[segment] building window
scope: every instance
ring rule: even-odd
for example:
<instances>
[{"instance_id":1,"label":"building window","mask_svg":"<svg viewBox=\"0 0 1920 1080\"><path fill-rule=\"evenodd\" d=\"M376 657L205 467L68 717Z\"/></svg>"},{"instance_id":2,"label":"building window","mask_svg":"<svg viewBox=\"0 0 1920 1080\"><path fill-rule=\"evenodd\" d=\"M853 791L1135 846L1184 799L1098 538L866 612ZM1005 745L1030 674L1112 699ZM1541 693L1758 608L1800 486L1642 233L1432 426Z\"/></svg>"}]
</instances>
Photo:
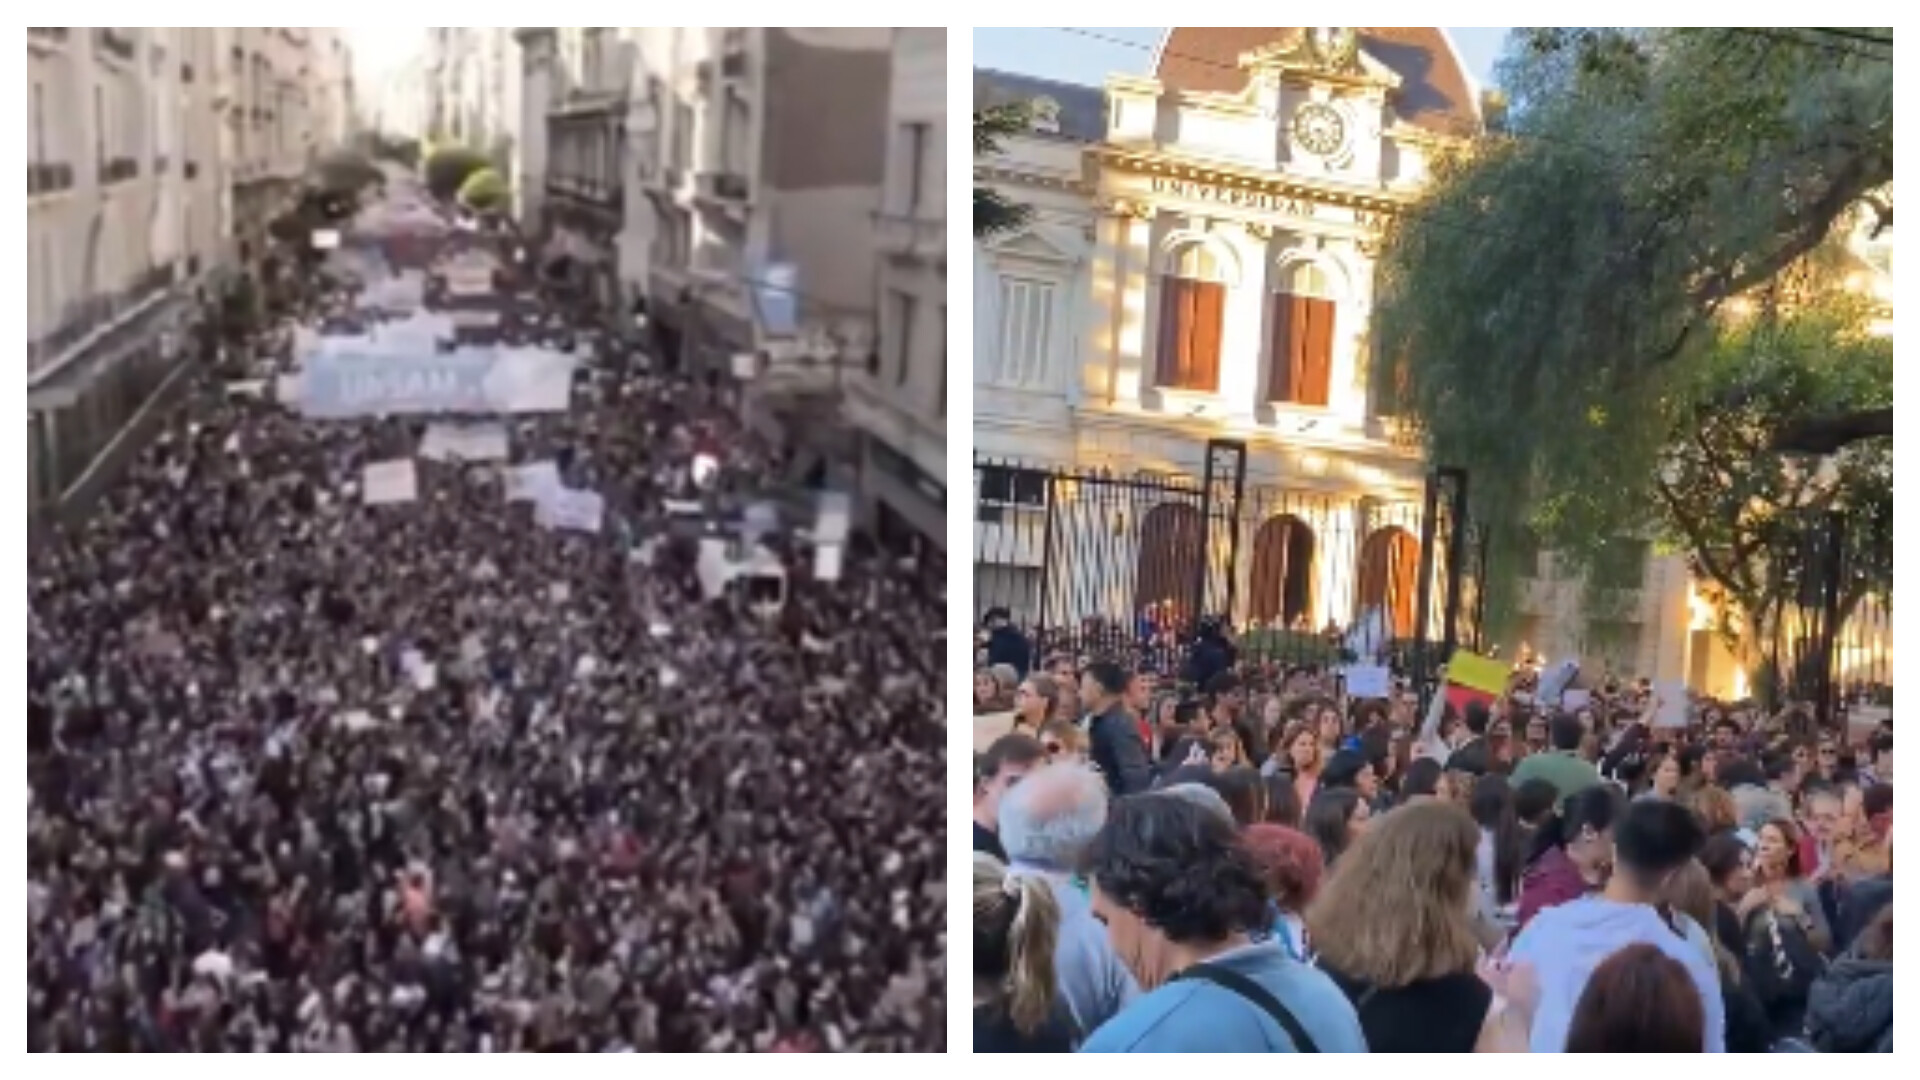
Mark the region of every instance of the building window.
<instances>
[{"instance_id":1,"label":"building window","mask_svg":"<svg viewBox=\"0 0 1920 1080\"><path fill-rule=\"evenodd\" d=\"M1313 263L1299 263L1291 267L1282 290L1272 296L1269 386L1270 400L1311 407L1325 407L1329 402L1336 306L1329 293L1324 270Z\"/></svg>"},{"instance_id":2,"label":"building window","mask_svg":"<svg viewBox=\"0 0 1920 1080\"><path fill-rule=\"evenodd\" d=\"M1000 280L998 340L991 382L1017 387L1037 387L1047 384L1055 288L1054 283L1015 276L1002 276Z\"/></svg>"},{"instance_id":3,"label":"building window","mask_svg":"<svg viewBox=\"0 0 1920 1080\"><path fill-rule=\"evenodd\" d=\"M1173 272L1162 277L1155 369L1155 384L1163 388L1205 393L1218 393L1227 270L1210 246L1192 243L1181 250L1173 265Z\"/></svg>"},{"instance_id":4,"label":"building window","mask_svg":"<svg viewBox=\"0 0 1920 1080\"><path fill-rule=\"evenodd\" d=\"M914 297L909 293L901 291L890 292L891 324L895 337L892 350L896 385L905 386L908 382L916 314Z\"/></svg>"},{"instance_id":5,"label":"building window","mask_svg":"<svg viewBox=\"0 0 1920 1080\"><path fill-rule=\"evenodd\" d=\"M48 163L48 153L46 139L47 134L45 100L45 86L36 80L31 86L32 161L35 165Z\"/></svg>"},{"instance_id":6,"label":"building window","mask_svg":"<svg viewBox=\"0 0 1920 1080\"><path fill-rule=\"evenodd\" d=\"M904 125L908 158L907 187L907 212L910 217L919 217L926 198L927 170L927 151L930 135L931 125L925 122L913 122Z\"/></svg>"},{"instance_id":7,"label":"building window","mask_svg":"<svg viewBox=\"0 0 1920 1080\"><path fill-rule=\"evenodd\" d=\"M1016 507L1037 508L1045 505L1049 478L1047 473L1034 469L995 465L983 465L976 468L977 502L981 507L1003 508Z\"/></svg>"},{"instance_id":8,"label":"building window","mask_svg":"<svg viewBox=\"0 0 1920 1080\"><path fill-rule=\"evenodd\" d=\"M94 146L96 167L104 167L108 160L108 136L105 88L97 84L93 89L93 97L95 132Z\"/></svg>"}]
</instances>

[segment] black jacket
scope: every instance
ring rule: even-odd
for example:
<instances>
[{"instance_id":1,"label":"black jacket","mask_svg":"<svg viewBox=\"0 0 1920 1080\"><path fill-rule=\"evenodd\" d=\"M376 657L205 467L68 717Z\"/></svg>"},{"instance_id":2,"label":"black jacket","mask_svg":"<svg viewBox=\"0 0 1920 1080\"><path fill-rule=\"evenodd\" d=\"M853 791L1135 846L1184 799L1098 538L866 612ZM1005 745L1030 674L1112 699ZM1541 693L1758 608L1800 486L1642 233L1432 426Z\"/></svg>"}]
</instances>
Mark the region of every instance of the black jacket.
<instances>
[{"instance_id":1,"label":"black jacket","mask_svg":"<svg viewBox=\"0 0 1920 1080\"><path fill-rule=\"evenodd\" d=\"M1025 678L1031 670L1031 647L1025 636L1011 626L1000 626L990 632L987 644L987 657L989 665L1005 664L1013 668L1020 678Z\"/></svg>"},{"instance_id":2,"label":"black jacket","mask_svg":"<svg viewBox=\"0 0 1920 1080\"><path fill-rule=\"evenodd\" d=\"M1892 963L1850 956L1835 961L1813 986L1807 1000L1806 1027L1811 1042L1822 1053L1892 1053L1893 982Z\"/></svg>"},{"instance_id":3,"label":"black jacket","mask_svg":"<svg viewBox=\"0 0 1920 1080\"><path fill-rule=\"evenodd\" d=\"M1106 780L1110 792L1115 798L1147 791L1152 786L1152 766L1136 720L1117 702L1105 712L1092 718L1088 723L1089 756Z\"/></svg>"}]
</instances>

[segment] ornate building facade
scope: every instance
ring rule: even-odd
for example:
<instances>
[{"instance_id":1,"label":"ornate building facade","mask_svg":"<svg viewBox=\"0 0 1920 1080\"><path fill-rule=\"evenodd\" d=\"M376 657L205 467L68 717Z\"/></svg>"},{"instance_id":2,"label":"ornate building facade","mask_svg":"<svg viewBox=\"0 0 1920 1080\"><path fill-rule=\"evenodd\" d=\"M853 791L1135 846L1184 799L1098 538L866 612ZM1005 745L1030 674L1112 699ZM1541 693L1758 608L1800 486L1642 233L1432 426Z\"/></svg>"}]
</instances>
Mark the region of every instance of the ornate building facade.
<instances>
[{"instance_id":1,"label":"ornate building facade","mask_svg":"<svg viewBox=\"0 0 1920 1080\"><path fill-rule=\"evenodd\" d=\"M1375 377L1369 343L1376 239L1386 220L1419 192L1431 152L1480 125L1479 94L1444 32L1435 28L1180 28L1171 32L1149 77L1116 77L1099 93L983 75L976 104L1025 99L1035 129L980 165L979 178L1034 208L1027 226L984 242L976 260L976 436L978 445L976 559L984 596L996 593L1050 622L1133 619L1150 606L1194 607L1181 593L1199 557L1222 579L1201 604L1238 622L1304 628L1348 623L1359 610L1383 608L1397 634L1411 634L1425 465L1398 432L1386 379ZM1229 515L1184 479L1203 476L1212 440L1244 445L1243 483ZM1033 475L1063 468L1083 478L1071 485Z\"/></svg>"}]
</instances>

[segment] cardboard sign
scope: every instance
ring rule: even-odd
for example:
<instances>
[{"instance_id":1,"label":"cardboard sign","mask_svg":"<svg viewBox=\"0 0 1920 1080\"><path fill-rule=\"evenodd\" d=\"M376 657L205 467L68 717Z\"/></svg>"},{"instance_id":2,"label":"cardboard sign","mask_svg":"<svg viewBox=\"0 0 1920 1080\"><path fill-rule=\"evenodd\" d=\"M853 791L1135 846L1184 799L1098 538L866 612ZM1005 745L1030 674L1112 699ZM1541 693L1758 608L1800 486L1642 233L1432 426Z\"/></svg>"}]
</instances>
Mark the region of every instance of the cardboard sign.
<instances>
[{"instance_id":1,"label":"cardboard sign","mask_svg":"<svg viewBox=\"0 0 1920 1080\"><path fill-rule=\"evenodd\" d=\"M414 502L418 497L418 479L414 460L410 457L388 461L368 463L363 469L361 486L364 502L368 505L377 505Z\"/></svg>"}]
</instances>

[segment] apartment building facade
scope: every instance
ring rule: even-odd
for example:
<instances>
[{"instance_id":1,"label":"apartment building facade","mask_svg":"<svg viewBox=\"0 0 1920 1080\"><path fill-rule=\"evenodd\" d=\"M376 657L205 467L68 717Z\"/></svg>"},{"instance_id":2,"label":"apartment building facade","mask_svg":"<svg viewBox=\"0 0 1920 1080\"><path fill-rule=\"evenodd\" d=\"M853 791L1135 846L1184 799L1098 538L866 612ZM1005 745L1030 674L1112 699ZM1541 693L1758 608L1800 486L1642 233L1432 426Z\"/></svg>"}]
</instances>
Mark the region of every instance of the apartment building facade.
<instances>
[{"instance_id":1,"label":"apartment building facade","mask_svg":"<svg viewBox=\"0 0 1920 1080\"><path fill-rule=\"evenodd\" d=\"M874 239L874 256L878 269L878 343L867 362L848 371L847 415L860 434L859 507L877 535L903 548L924 544L944 552L946 509L946 278L946 31L941 28L899 28L893 41L884 182Z\"/></svg>"},{"instance_id":2,"label":"apartment building facade","mask_svg":"<svg viewBox=\"0 0 1920 1080\"><path fill-rule=\"evenodd\" d=\"M314 152L309 28L35 27L28 31L28 346L30 514L59 504L88 489L125 437L179 379L189 320L220 286L220 274L258 251L272 207L261 187L277 179L289 193Z\"/></svg>"}]
</instances>

